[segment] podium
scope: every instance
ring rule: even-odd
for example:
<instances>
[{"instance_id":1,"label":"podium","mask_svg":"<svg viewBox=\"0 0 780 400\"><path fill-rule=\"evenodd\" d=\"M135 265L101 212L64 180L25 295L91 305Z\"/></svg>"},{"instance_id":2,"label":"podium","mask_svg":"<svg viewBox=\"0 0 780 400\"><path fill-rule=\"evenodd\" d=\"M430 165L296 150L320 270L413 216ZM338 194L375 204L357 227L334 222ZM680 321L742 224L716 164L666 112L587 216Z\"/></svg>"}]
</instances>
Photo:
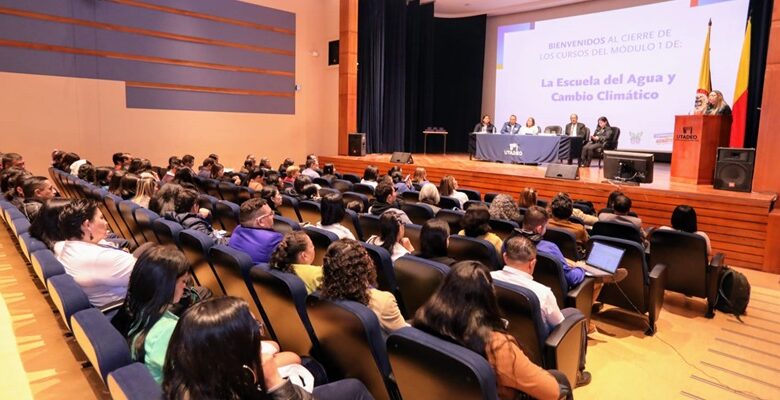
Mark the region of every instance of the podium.
<instances>
[{"instance_id":1,"label":"podium","mask_svg":"<svg viewBox=\"0 0 780 400\"><path fill-rule=\"evenodd\" d=\"M728 146L730 130L732 120L730 116L704 115L677 115L675 119L674 137L671 168L671 181L676 183L697 184L712 184L716 160L717 147Z\"/></svg>"}]
</instances>

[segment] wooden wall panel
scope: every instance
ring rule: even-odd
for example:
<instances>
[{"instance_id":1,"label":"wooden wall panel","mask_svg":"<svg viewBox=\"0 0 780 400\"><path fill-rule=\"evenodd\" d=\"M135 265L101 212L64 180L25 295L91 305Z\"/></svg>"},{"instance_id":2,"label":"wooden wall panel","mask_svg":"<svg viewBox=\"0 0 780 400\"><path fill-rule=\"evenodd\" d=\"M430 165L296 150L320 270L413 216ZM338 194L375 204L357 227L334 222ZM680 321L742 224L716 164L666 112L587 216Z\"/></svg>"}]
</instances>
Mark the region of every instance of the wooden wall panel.
<instances>
[{"instance_id":1,"label":"wooden wall panel","mask_svg":"<svg viewBox=\"0 0 780 400\"><path fill-rule=\"evenodd\" d=\"M341 0L340 5L339 81L338 155L348 155L348 133L357 131L357 80L358 0Z\"/></svg>"}]
</instances>

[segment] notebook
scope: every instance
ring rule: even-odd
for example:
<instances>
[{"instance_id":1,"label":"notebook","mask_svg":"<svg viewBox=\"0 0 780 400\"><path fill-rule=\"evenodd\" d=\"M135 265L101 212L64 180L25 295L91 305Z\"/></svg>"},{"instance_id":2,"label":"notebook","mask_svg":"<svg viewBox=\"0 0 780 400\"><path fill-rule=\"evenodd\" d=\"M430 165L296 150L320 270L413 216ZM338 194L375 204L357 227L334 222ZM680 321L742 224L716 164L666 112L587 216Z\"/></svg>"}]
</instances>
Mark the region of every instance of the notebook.
<instances>
[{"instance_id":1,"label":"notebook","mask_svg":"<svg viewBox=\"0 0 780 400\"><path fill-rule=\"evenodd\" d=\"M595 241L583 267L587 276L594 276L596 277L613 275L618 268L626 250L620 248L611 246Z\"/></svg>"}]
</instances>

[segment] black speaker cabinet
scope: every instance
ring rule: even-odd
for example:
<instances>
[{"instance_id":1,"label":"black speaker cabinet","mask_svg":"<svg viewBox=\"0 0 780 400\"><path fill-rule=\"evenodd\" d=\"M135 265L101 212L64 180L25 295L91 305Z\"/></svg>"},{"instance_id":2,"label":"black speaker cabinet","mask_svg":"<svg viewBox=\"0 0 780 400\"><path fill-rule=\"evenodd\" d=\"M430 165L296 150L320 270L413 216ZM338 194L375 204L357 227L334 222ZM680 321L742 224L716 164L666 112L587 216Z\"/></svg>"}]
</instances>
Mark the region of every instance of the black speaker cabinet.
<instances>
[{"instance_id":1,"label":"black speaker cabinet","mask_svg":"<svg viewBox=\"0 0 780 400\"><path fill-rule=\"evenodd\" d=\"M365 156L366 152L366 141L364 133L350 133L348 141L348 154L351 156Z\"/></svg>"},{"instance_id":2,"label":"black speaker cabinet","mask_svg":"<svg viewBox=\"0 0 780 400\"><path fill-rule=\"evenodd\" d=\"M390 161L391 163L406 164L413 164L413 160L412 155L411 153L401 152L394 152L391 156Z\"/></svg>"},{"instance_id":3,"label":"black speaker cabinet","mask_svg":"<svg viewBox=\"0 0 780 400\"><path fill-rule=\"evenodd\" d=\"M339 65L339 40L335 40L328 43L328 65Z\"/></svg>"},{"instance_id":4,"label":"black speaker cabinet","mask_svg":"<svg viewBox=\"0 0 780 400\"><path fill-rule=\"evenodd\" d=\"M717 158L714 176L714 188L724 190L747 192L751 192L755 157L755 149L735 148L721 148L717 148Z\"/></svg>"},{"instance_id":5,"label":"black speaker cabinet","mask_svg":"<svg viewBox=\"0 0 780 400\"><path fill-rule=\"evenodd\" d=\"M579 169L577 165L559 164L549 164L546 171L545 176L547 178L554 178L574 180L579 179Z\"/></svg>"}]
</instances>

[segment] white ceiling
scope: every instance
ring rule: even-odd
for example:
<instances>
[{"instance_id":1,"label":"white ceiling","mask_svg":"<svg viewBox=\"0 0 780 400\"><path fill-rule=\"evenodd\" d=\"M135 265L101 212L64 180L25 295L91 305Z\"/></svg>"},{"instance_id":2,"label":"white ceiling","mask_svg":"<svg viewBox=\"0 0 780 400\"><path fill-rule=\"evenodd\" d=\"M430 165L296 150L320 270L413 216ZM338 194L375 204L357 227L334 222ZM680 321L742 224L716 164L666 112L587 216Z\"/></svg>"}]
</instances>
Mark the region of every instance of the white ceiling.
<instances>
[{"instance_id":1,"label":"white ceiling","mask_svg":"<svg viewBox=\"0 0 780 400\"><path fill-rule=\"evenodd\" d=\"M464 17L485 14L493 16L532 11L546 8L550 8L577 3L591 0L422 0L421 3L427 3L434 2L434 12L437 17L451 18Z\"/></svg>"}]
</instances>

